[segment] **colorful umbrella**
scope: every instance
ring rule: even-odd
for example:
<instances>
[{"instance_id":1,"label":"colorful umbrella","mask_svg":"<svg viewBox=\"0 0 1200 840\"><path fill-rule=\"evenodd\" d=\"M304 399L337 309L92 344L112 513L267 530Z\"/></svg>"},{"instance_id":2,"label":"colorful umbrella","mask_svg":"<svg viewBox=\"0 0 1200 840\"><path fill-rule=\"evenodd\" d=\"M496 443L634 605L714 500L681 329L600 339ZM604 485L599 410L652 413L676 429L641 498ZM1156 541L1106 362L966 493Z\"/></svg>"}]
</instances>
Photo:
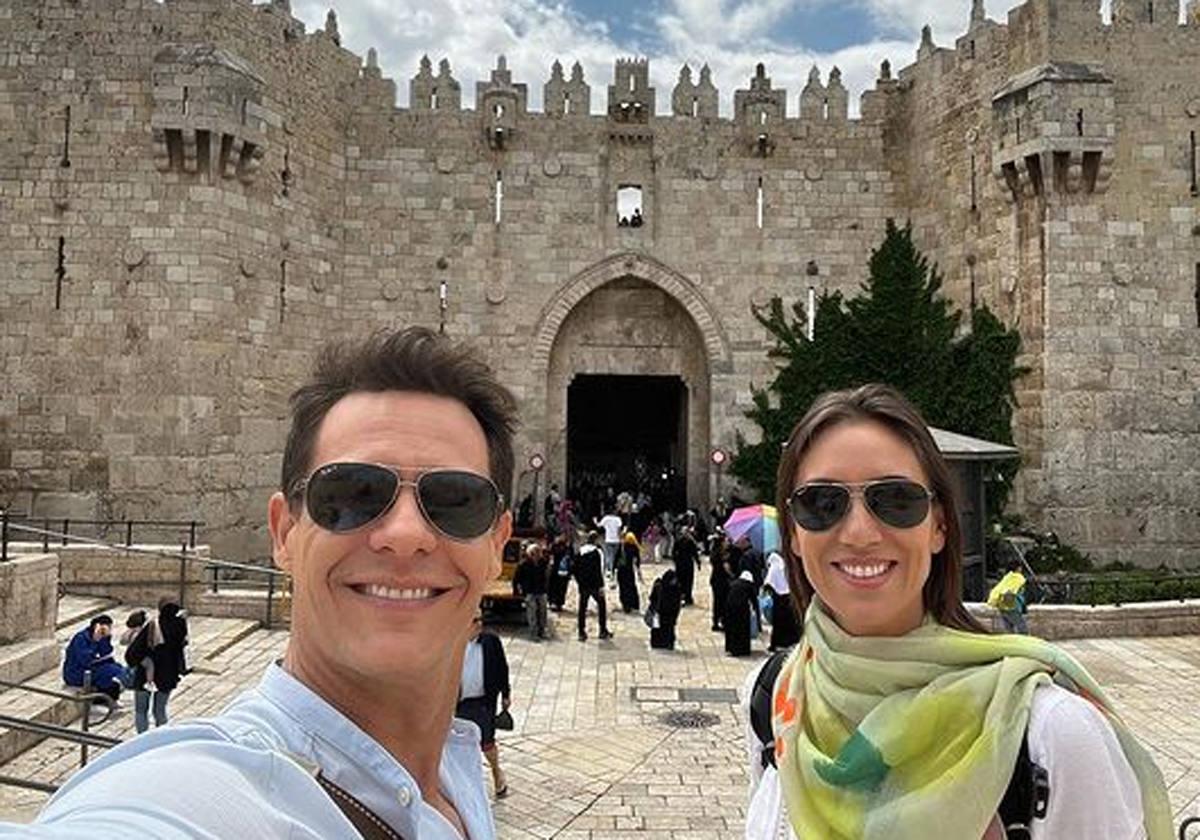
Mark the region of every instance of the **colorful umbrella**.
<instances>
[{"instance_id":1,"label":"colorful umbrella","mask_svg":"<svg viewBox=\"0 0 1200 840\"><path fill-rule=\"evenodd\" d=\"M731 541L735 542L744 536L748 537L755 549L764 555L772 551L778 550L780 546L780 537L777 512L775 507L763 503L734 509L722 527Z\"/></svg>"}]
</instances>

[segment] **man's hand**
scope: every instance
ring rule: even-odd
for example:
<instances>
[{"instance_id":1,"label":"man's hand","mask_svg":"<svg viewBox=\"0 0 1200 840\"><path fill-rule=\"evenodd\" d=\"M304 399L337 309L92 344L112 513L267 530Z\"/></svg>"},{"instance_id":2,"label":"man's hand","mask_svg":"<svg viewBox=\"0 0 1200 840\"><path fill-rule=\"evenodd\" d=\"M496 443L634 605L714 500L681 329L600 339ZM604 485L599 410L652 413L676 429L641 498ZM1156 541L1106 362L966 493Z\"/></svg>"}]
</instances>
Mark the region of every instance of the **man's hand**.
<instances>
[{"instance_id":1,"label":"man's hand","mask_svg":"<svg viewBox=\"0 0 1200 840\"><path fill-rule=\"evenodd\" d=\"M511 704L511 696L504 696L502 699L502 708L505 712L510 708Z\"/></svg>"}]
</instances>

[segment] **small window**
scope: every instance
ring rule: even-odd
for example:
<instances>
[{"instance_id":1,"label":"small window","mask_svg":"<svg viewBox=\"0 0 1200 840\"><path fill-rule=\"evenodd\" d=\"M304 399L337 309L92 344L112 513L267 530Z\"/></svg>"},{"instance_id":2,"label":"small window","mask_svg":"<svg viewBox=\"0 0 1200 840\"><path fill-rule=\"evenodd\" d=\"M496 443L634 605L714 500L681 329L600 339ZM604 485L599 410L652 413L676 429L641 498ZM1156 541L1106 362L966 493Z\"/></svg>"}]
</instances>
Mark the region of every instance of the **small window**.
<instances>
[{"instance_id":1,"label":"small window","mask_svg":"<svg viewBox=\"0 0 1200 840\"><path fill-rule=\"evenodd\" d=\"M183 86L182 91L182 114L186 117L189 113L189 86Z\"/></svg>"},{"instance_id":2,"label":"small window","mask_svg":"<svg viewBox=\"0 0 1200 840\"><path fill-rule=\"evenodd\" d=\"M1196 311L1197 325L1200 328L1200 263L1197 263L1196 268L1196 277L1194 289L1194 298Z\"/></svg>"},{"instance_id":3,"label":"small window","mask_svg":"<svg viewBox=\"0 0 1200 840\"><path fill-rule=\"evenodd\" d=\"M504 117L504 108L503 104L497 103L493 107L493 113L494 117L499 118Z\"/></svg>"},{"instance_id":4,"label":"small window","mask_svg":"<svg viewBox=\"0 0 1200 840\"><path fill-rule=\"evenodd\" d=\"M503 193L503 183L501 170L496 172L495 189L494 214L494 220L495 224L500 224L502 217Z\"/></svg>"},{"instance_id":5,"label":"small window","mask_svg":"<svg viewBox=\"0 0 1200 840\"><path fill-rule=\"evenodd\" d=\"M756 224L758 229L762 230L764 221L764 203L763 180L761 176L758 179L757 187L756 210Z\"/></svg>"},{"instance_id":6,"label":"small window","mask_svg":"<svg viewBox=\"0 0 1200 840\"><path fill-rule=\"evenodd\" d=\"M430 108L435 111L438 107L438 95L436 91L432 91L430 97Z\"/></svg>"},{"instance_id":7,"label":"small window","mask_svg":"<svg viewBox=\"0 0 1200 840\"><path fill-rule=\"evenodd\" d=\"M765 110L760 112L759 117L759 122L760 126L766 126L768 122L768 115Z\"/></svg>"},{"instance_id":8,"label":"small window","mask_svg":"<svg viewBox=\"0 0 1200 840\"><path fill-rule=\"evenodd\" d=\"M629 82L629 90L631 93L635 91L635 85L636 81L634 75L630 73Z\"/></svg>"},{"instance_id":9,"label":"small window","mask_svg":"<svg viewBox=\"0 0 1200 840\"><path fill-rule=\"evenodd\" d=\"M969 57L972 59L976 58L976 41L972 38L969 43Z\"/></svg>"},{"instance_id":10,"label":"small window","mask_svg":"<svg viewBox=\"0 0 1200 840\"><path fill-rule=\"evenodd\" d=\"M571 98L569 93L565 93L563 101L563 110L564 114L568 114L572 113L572 103Z\"/></svg>"},{"instance_id":11,"label":"small window","mask_svg":"<svg viewBox=\"0 0 1200 840\"><path fill-rule=\"evenodd\" d=\"M639 185L624 184L619 187L617 193L617 222L619 227L640 227L644 224L642 187Z\"/></svg>"},{"instance_id":12,"label":"small window","mask_svg":"<svg viewBox=\"0 0 1200 840\"><path fill-rule=\"evenodd\" d=\"M248 100L243 97L241 104L241 124L246 126L248 115Z\"/></svg>"},{"instance_id":13,"label":"small window","mask_svg":"<svg viewBox=\"0 0 1200 840\"><path fill-rule=\"evenodd\" d=\"M692 102L692 116L696 118L699 114L699 102L698 97L693 97Z\"/></svg>"},{"instance_id":14,"label":"small window","mask_svg":"<svg viewBox=\"0 0 1200 840\"><path fill-rule=\"evenodd\" d=\"M1076 118L1076 124L1077 136L1083 136L1084 122L1084 111L1081 109L1077 111Z\"/></svg>"},{"instance_id":15,"label":"small window","mask_svg":"<svg viewBox=\"0 0 1200 840\"><path fill-rule=\"evenodd\" d=\"M1198 184L1197 157L1197 143L1196 130L1191 130L1189 137L1189 147L1190 191L1192 196L1200 195L1200 184Z\"/></svg>"}]
</instances>

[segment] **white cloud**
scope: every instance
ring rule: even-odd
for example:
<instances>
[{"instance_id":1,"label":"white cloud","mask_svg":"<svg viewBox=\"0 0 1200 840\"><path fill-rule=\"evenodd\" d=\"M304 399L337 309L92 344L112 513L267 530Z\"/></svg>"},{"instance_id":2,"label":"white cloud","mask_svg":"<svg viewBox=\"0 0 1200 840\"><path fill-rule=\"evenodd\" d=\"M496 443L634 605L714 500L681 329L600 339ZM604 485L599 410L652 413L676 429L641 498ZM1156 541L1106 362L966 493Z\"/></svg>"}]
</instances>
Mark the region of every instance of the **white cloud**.
<instances>
[{"instance_id":1,"label":"white cloud","mask_svg":"<svg viewBox=\"0 0 1200 840\"><path fill-rule=\"evenodd\" d=\"M593 92L592 113L603 112L616 58L644 53L638 43L620 42L603 23L586 20L561 0L340 0L336 5L343 45L361 55L375 46L383 73L397 81L399 104L408 104L408 80L416 73L420 57L427 53L435 64L447 57L463 90L463 107L473 107L475 81L488 79L497 55L504 54L515 81L528 83L531 108L540 108L543 88L553 61L559 59L568 73L573 62L580 61ZM889 38L874 38L864 33L863 42L831 53L819 53L797 44L782 44L775 35L777 24L801 2L820 3L837 15L839 7L828 0L664 0L660 11L648 5L636 20L638 28L655 47L650 55L652 82L658 90L658 111L669 112L670 94L685 60L695 71L708 62L721 95L721 114L730 115L734 89L746 87L757 62L763 62L775 86L787 88L789 113L796 114L798 95L815 63L826 80L831 67L839 66L851 95L851 111L856 114L860 92L873 86L881 60L888 58L896 71L913 61L921 25L931 22L938 43L948 44L966 29L970 0L861 0ZM328 0L295 0L295 13L312 29L323 28ZM1001 19L1019 0L989 0L988 15Z\"/></svg>"}]
</instances>

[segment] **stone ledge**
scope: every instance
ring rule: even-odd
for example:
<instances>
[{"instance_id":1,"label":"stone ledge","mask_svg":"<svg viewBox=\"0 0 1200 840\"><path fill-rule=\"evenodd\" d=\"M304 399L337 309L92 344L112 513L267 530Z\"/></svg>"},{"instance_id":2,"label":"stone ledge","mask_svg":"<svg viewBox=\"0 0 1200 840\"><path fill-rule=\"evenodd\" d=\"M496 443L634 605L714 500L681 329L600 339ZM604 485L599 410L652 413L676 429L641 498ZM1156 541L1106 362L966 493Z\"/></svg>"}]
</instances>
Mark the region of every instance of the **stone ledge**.
<instances>
[{"instance_id":1,"label":"stone ledge","mask_svg":"<svg viewBox=\"0 0 1200 840\"><path fill-rule=\"evenodd\" d=\"M1049 640L1087 638L1132 637L1200 634L1200 599L1132 603L1121 605L1034 605L1029 608L1027 618L1031 634ZM998 611L982 603L968 603L967 607L984 625L997 632L1005 632Z\"/></svg>"}]
</instances>

